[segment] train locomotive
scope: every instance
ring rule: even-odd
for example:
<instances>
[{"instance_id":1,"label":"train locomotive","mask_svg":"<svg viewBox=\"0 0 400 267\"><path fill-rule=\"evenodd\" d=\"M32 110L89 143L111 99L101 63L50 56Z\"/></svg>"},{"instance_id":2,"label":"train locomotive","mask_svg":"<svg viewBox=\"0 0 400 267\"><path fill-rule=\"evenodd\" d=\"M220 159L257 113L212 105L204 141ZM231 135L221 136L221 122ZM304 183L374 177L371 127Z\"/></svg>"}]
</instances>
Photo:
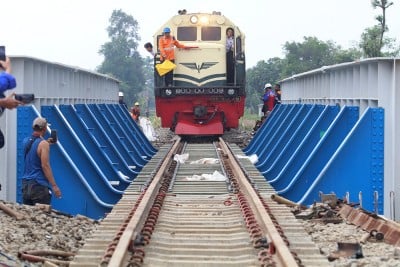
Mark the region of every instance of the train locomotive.
<instances>
[{"instance_id":1,"label":"train locomotive","mask_svg":"<svg viewBox=\"0 0 400 267\"><path fill-rule=\"evenodd\" d=\"M169 128L178 135L185 136L219 136L229 129L238 127L239 119L243 116L245 101L245 36L235 24L219 12L205 13L188 13L183 9L161 26L154 36L155 52L154 67L154 75L155 79L154 86L156 110L156 115L161 118L161 127ZM159 40L162 36L163 31L166 27L170 28L172 34L180 43L193 48L187 49L175 47L175 59L174 63L176 67L173 71L173 84L166 86L163 78L156 69L156 65L161 63L160 58ZM233 30L232 69L227 66L228 55L226 47L227 29Z\"/></svg>"}]
</instances>

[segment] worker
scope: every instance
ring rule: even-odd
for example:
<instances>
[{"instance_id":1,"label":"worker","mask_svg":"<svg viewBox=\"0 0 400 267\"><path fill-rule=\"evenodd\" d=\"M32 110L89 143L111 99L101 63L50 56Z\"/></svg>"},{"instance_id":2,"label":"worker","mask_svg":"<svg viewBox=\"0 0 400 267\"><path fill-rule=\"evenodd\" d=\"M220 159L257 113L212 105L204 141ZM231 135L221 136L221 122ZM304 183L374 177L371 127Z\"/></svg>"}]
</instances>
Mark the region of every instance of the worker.
<instances>
[{"instance_id":1,"label":"worker","mask_svg":"<svg viewBox=\"0 0 400 267\"><path fill-rule=\"evenodd\" d=\"M139 102L136 102L134 105L134 107L132 107L131 112L132 117L134 121L139 122L140 111L140 107Z\"/></svg>"},{"instance_id":2,"label":"worker","mask_svg":"<svg viewBox=\"0 0 400 267\"><path fill-rule=\"evenodd\" d=\"M174 50L175 47L182 48L190 48L182 44L171 35L171 30L169 27L165 27L163 31L163 36L159 38L160 60L162 62L166 61L164 60L169 60L174 63L175 59L175 55ZM165 86L172 86L173 84L173 70L170 70L164 77Z\"/></svg>"},{"instance_id":3,"label":"worker","mask_svg":"<svg viewBox=\"0 0 400 267\"><path fill-rule=\"evenodd\" d=\"M124 101L124 93L120 91L118 95L119 95L119 104L126 108L127 110L128 108L125 102Z\"/></svg>"},{"instance_id":4,"label":"worker","mask_svg":"<svg viewBox=\"0 0 400 267\"><path fill-rule=\"evenodd\" d=\"M275 85L275 105L280 104L281 104L281 87L279 83L278 83L276 84Z\"/></svg>"},{"instance_id":5,"label":"worker","mask_svg":"<svg viewBox=\"0 0 400 267\"><path fill-rule=\"evenodd\" d=\"M264 116L266 116L273 110L275 103L275 94L272 89L272 85L270 83L266 83L264 87L265 91L265 92L262 98L261 99L264 103L263 107L262 112L264 112Z\"/></svg>"}]
</instances>

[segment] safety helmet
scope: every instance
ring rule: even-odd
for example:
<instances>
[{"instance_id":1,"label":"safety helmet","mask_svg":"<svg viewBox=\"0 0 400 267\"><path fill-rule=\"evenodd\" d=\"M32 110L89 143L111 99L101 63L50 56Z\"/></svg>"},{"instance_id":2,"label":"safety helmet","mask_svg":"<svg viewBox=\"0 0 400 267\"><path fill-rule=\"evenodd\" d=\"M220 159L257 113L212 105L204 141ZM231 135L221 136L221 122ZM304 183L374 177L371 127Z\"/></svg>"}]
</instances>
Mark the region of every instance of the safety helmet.
<instances>
[{"instance_id":1,"label":"safety helmet","mask_svg":"<svg viewBox=\"0 0 400 267\"><path fill-rule=\"evenodd\" d=\"M268 88L272 88L272 85L270 83L266 83L264 89Z\"/></svg>"},{"instance_id":2,"label":"safety helmet","mask_svg":"<svg viewBox=\"0 0 400 267\"><path fill-rule=\"evenodd\" d=\"M171 31L172 30L168 27L166 27L163 29L163 33L170 33Z\"/></svg>"},{"instance_id":3,"label":"safety helmet","mask_svg":"<svg viewBox=\"0 0 400 267\"><path fill-rule=\"evenodd\" d=\"M123 92L119 92L119 96L121 97L124 96Z\"/></svg>"},{"instance_id":4,"label":"safety helmet","mask_svg":"<svg viewBox=\"0 0 400 267\"><path fill-rule=\"evenodd\" d=\"M139 102L135 102L135 106L139 106Z\"/></svg>"}]
</instances>

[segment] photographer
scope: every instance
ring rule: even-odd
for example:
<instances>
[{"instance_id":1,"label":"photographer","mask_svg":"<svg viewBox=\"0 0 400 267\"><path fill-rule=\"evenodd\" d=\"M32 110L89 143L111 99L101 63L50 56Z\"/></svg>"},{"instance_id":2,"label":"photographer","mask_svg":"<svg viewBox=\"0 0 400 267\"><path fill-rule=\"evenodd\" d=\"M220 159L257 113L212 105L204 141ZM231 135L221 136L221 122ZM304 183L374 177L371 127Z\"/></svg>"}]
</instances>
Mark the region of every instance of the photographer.
<instances>
[{"instance_id":1,"label":"photographer","mask_svg":"<svg viewBox=\"0 0 400 267\"><path fill-rule=\"evenodd\" d=\"M61 192L57 185L53 175L50 163L50 144L56 143L56 137L45 140L44 136L47 130L48 123L45 118L38 117L32 123L33 131L32 136L25 138L23 142L25 161L24 172L22 178L22 182L23 204L34 205L37 203L46 204L50 204L52 191L58 199L61 197Z\"/></svg>"},{"instance_id":2,"label":"photographer","mask_svg":"<svg viewBox=\"0 0 400 267\"><path fill-rule=\"evenodd\" d=\"M13 109L19 106L20 105L22 105L22 102L18 101L19 100L14 99L15 93L12 93L12 94L6 97L2 98L0 98L0 107L3 108L9 109Z\"/></svg>"},{"instance_id":3,"label":"photographer","mask_svg":"<svg viewBox=\"0 0 400 267\"><path fill-rule=\"evenodd\" d=\"M5 60L0 60L0 117L5 109L13 109L23 103L19 101L14 98L15 94L14 92L7 97L5 97L4 92L7 90L12 89L16 87L16 79L10 74L11 70L11 63L9 58L5 56ZM4 147L5 141L4 135L0 129L0 148Z\"/></svg>"},{"instance_id":4,"label":"photographer","mask_svg":"<svg viewBox=\"0 0 400 267\"><path fill-rule=\"evenodd\" d=\"M4 92L7 90L12 89L16 87L16 81L15 77L10 74L11 72L11 64L10 60L7 56L5 61L0 61L0 104L1 112L2 112L4 108L11 109L15 108L22 103L14 98L14 93L10 95L7 97L5 97Z\"/></svg>"}]
</instances>

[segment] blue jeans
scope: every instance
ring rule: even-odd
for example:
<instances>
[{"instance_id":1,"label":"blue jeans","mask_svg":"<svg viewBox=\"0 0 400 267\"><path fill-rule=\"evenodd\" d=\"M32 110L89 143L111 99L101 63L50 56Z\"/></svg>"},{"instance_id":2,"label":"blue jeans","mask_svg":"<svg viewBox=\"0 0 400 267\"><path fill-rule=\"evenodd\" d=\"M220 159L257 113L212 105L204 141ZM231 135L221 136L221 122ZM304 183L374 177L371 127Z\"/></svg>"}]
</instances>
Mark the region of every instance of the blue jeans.
<instances>
[{"instance_id":1,"label":"blue jeans","mask_svg":"<svg viewBox=\"0 0 400 267\"><path fill-rule=\"evenodd\" d=\"M30 205L34 205L37 203L50 205L51 199L51 194L49 188L46 186L41 185L34 180L35 179L29 180L24 179L23 178L22 183L23 204Z\"/></svg>"}]
</instances>

